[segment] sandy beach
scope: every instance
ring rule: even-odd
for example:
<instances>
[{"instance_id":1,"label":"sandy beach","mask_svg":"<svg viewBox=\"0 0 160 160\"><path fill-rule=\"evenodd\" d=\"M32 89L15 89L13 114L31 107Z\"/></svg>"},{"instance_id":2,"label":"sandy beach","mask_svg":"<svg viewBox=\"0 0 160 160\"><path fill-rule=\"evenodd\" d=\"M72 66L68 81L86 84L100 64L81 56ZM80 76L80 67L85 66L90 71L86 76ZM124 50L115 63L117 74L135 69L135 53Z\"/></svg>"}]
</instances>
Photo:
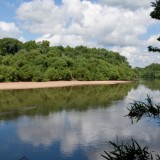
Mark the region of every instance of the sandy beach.
<instances>
[{"instance_id":1,"label":"sandy beach","mask_svg":"<svg viewBox=\"0 0 160 160\"><path fill-rule=\"evenodd\" d=\"M107 85L114 84L129 83L129 81L51 81L47 82L6 82L0 83L0 90L4 90L17 89L26 89L43 88L52 88L61 87L74 86L91 85Z\"/></svg>"}]
</instances>

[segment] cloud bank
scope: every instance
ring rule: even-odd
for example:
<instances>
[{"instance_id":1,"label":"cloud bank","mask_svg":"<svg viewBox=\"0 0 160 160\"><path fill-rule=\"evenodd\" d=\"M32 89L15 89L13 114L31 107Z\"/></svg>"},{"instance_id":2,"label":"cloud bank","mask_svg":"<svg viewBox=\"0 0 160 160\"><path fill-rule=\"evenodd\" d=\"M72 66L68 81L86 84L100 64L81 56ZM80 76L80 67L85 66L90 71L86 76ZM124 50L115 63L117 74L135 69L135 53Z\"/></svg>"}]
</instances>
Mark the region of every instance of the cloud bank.
<instances>
[{"instance_id":1,"label":"cloud bank","mask_svg":"<svg viewBox=\"0 0 160 160\"><path fill-rule=\"evenodd\" d=\"M7 37L13 37L17 38L21 35L21 31L20 30L16 25L15 23L9 23L2 21L0 21L0 38Z\"/></svg>"},{"instance_id":2,"label":"cloud bank","mask_svg":"<svg viewBox=\"0 0 160 160\"><path fill-rule=\"evenodd\" d=\"M33 33L39 33L44 35L37 40L46 39L50 40L52 45L71 45L73 46L87 44L100 46L104 47L111 46L135 46L140 45L140 41L139 36L146 33L146 26L152 23L152 22L149 16L150 9L148 7L147 9L139 8L133 11L127 8L123 8L110 6L106 4L104 5L84 0L85 1L75 0L62 0L62 5L58 6L51 0L36 0L24 3L19 7L17 11L17 15L18 19L22 21L22 26L28 30Z\"/></svg>"},{"instance_id":3,"label":"cloud bank","mask_svg":"<svg viewBox=\"0 0 160 160\"><path fill-rule=\"evenodd\" d=\"M149 28L151 26L157 25L157 22L151 19L149 15L152 9L151 6L151 0L148 1L144 0L138 1L140 0L131 1L133 0L98 0L94 1L88 0L62 0L61 4L57 4L57 0L34 0L30 1L24 1L21 5L17 7L16 12L17 23L15 23L13 28L17 29L15 33L18 33L20 27L21 32L25 33L26 31L34 35L39 35L36 39L36 41L49 40L53 46L56 45L70 46L74 47L80 45L84 45L89 47L93 47L104 48L118 51L123 55L127 56L128 60L132 66L144 66L157 61L156 56L151 57L146 50L149 44L157 46L156 38L155 40L156 35L149 36L150 33ZM143 60L147 60L143 63L139 63L137 60L137 57L132 56L133 50L136 52L137 56L139 56L139 52L144 54ZM17 35L13 35L13 31L7 33L13 37L17 37ZM124 50L129 52L124 54Z\"/></svg>"}]
</instances>

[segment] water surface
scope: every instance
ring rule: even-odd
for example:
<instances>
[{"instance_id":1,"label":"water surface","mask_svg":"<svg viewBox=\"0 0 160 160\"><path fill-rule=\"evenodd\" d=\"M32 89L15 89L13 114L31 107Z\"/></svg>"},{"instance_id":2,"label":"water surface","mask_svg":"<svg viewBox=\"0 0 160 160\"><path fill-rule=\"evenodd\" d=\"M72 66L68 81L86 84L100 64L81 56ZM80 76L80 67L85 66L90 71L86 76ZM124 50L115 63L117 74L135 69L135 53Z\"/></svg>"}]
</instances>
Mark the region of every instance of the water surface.
<instances>
[{"instance_id":1,"label":"water surface","mask_svg":"<svg viewBox=\"0 0 160 160\"><path fill-rule=\"evenodd\" d=\"M160 128L158 125L157 121L146 118L143 119L139 122L132 125L130 120L126 117L123 117L128 113L127 106L129 109L132 99L141 100L145 100L147 94L154 98L154 102L158 102L160 95L160 86L158 82L152 83L146 82L142 82L139 84L135 83L115 85L70 87L63 88L45 89L21 90L0 91L0 159L5 160L19 160L25 155L30 160L51 160L55 159L68 160L100 160L104 158L100 157L104 150L111 150L112 148L108 142L109 140L113 141L117 141L117 137L120 142L123 140L127 141L134 138L143 145L149 145L152 151L153 150L160 152L160 142L159 138L160 134Z\"/></svg>"}]
</instances>

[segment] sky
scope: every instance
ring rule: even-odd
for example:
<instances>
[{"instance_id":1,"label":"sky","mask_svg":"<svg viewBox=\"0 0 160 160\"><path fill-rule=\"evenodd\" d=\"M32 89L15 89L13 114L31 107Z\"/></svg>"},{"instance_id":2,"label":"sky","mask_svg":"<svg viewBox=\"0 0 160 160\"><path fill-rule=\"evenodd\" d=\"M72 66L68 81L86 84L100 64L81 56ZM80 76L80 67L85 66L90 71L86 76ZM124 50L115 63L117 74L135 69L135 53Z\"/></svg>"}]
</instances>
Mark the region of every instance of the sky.
<instances>
[{"instance_id":1,"label":"sky","mask_svg":"<svg viewBox=\"0 0 160 160\"><path fill-rule=\"evenodd\" d=\"M160 33L160 22L154 20L150 17L150 13L153 9L151 5L152 0L80 0L0 0L0 38L9 37L15 38L24 41L35 40L37 41L48 40L52 46L62 45L75 47L76 46L83 45L89 47L103 48L117 52L126 57L127 57L129 64L133 67L143 67L153 63L160 63L160 54L149 52L147 48L150 45L159 47L157 39Z\"/></svg>"}]
</instances>

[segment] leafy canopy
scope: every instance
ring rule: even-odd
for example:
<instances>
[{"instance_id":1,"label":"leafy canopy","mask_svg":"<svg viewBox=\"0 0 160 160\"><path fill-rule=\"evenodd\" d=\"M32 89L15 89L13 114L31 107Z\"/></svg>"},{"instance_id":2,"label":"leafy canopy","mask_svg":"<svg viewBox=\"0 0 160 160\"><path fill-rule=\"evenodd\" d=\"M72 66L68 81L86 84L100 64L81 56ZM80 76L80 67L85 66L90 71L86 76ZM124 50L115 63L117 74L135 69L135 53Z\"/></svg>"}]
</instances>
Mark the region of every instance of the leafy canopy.
<instances>
[{"instance_id":1,"label":"leafy canopy","mask_svg":"<svg viewBox=\"0 0 160 160\"><path fill-rule=\"evenodd\" d=\"M150 15L153 19L160 20L160 0L156 0L155 2L152 2L152 6L154 9L150 14ZM149 51L156 52L160 52L160 48L151 46L149 46L148 49ZM157 40L160 41L160 37L158 37Z\"/></svg>"}]
</instances>

